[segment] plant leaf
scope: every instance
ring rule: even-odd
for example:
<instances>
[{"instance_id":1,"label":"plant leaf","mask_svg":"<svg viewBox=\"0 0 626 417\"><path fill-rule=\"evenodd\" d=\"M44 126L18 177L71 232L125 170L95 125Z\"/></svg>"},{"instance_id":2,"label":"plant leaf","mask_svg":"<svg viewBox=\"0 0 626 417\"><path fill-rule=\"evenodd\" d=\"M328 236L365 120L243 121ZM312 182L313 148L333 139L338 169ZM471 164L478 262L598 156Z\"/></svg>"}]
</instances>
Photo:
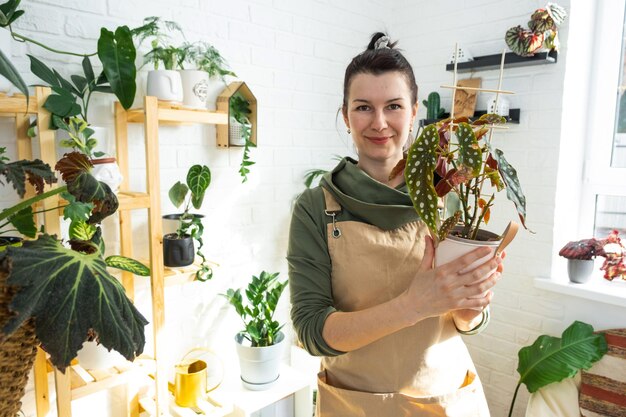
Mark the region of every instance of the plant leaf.
<instances>
[{"instance_id":1,"label":"plant leaf","mask_svg":"<svg viewBox=\"0 0 626 417\"><path fill-rule=\"evenodd\" d=\"M435 236L437 232L438 215L437 208L437 194L433 185L433 176L437 161L436 149L440 139L437 128L433 125L429 125L424 128L422 133L409 149L405 171L405 178L410 197L416 211Z\"/></svg>"},{"instance_id":2,"label":"plant leaf","mask_svg":"<svg viewBox=\"0 0 626 417\"><path fill-rule=\"evenodd\" d=\"M31 55L27 54L30 60L31 64L30 68L32 73L52 87L59 87L61 86L59 82L52 69L51 69L41 61L35 57Z\"/></svg>"},{"instance_id":3,"label":"plant leaf","mask_svg":"<svg viewBox=\"0 0 626 417\"><path fill-rule=\"evenodd\" d=\"M96 226L88 224L86 222L87 215L84 220L73 220L70 224L69 230L69 234L70 238L74 240L78 240L89 241L92 237L96 231Z\"/></svg>"},{"instance_id":4,"label":"plant leaf","mask_svg":"<svg viewBox=\"0 0 626 417\"><path fill-rule=\"evenodd\" d=\"M551 383L560 381L565 378L574 376L581 369L588 369L606 353L608 349L604 334L594 334L592 325L576 321L563 332L562 338L544 335L540 336L532 345L523 348L518 352L519 362L517 370L520 375L519 382L525 384L529 392L533 393L539 389Z\"/></svg>"},{"instance_id":5,"label":"plant leaf","mask_svg":"<svg viewBox=\"0 0 626 417\"><path fill-rule=\"evenodd\" d=\"M193 206L198 210L201 206L203 197L206 190L210 184L211 180L211 172L207 165L194 165L189 169L186 180L188 186L192 194L192 200Z\"/></svg>"},{"instance_id":6,"label":"plant leaf","mask_svg":"<svg viewBox=\"0 0 626 417\"><path fill-rule=\"evenodd\" d=\"M175 207L180 207L183 203L189 189L186 185L179 181L173 185L170 189L168 193L170 200Z\"/></svg>"},{"instance_id":7,"label":"plant leaf","mask_svg":"<svg viewBox=\"0 0 626 417\"><path fill-rule=\"evenodd\" d=\"M4 176L7 182L11 183L21 199L23 198L26 190L26 180L35 187L37 194L42 194L45 184L52 184L57 181L56 177L50 166L39 159L33 160L21 160L8 163L0 162L0 175Z\"/></svg>"},{"instance_id":8,"label":"plant leaf","mask_svg":"<svg viewBox=\"0 0 626 417\"><path fill-rule=\"evenodd\" d=\"M83 71L86 79L88 83L92 83L95 82L95 75L90 60L88 56L83 57L82 65Z\"/></svg>"},{"instance_id":9,"label":"plant leaf","mask_svg":"<svg viewBox=\"0 0 626 417\"><path fill-rule=\"evenodd\" d=\"M106 265L98 253L88 255L66 248L51 235L43 235L36 241L25 241L21 248L8 248L7 252L12 261L12 266L7 282L19 288L9 307L17 314L3 328L3 334L10 334L29 318L35 317L35 332L44 350L50 354L52 363L63 372L88 336L90 330L96 333L100 343L109 349L114 349L130 361L142 353L145 343L144 327L148 322L128 299L120 282L107 272Z\"/></svg>"},{"instance_id":10,"label":"plant leaf","mask_svg":"<svg viewBox=\"0 0 626 417\"><path fill-rule=\"evenodd\" d=\"M119 100L122 106L126 109L130 108L134 99L136 88L136 69L135 65L136 51L133 42L130 30L127 26L121 26L116 29L115 34L103 27L98 42L98 55L103 65L103 71L114 93Z\"/></svg>"},{"instance_id":11,"label":"plant leaf","mask_svg":"<svg viewBox=\"0 0 626 417\"><path fill-rule=\"evenodd\" d=\"M505 158L502 151L498 149L494 149L491 154L497 163L500 176L506 186L507 198L514 203L523 226L527 228L525 224L526 212L526 200L521 187L515 168L512 167Z\"/></svg>"},{"instance_id":12,"label":"plant leaf","mask_svg":"<svg viewBox=\"0 0 626 417\"><path fill-rule=\"evenodd\" d=\"M7 219L15 228L20 233L30 238L34 238L36 236L37 230L34 220L32 207L29 206L21 210L12 216Z\"/></svg>"},{"instance_id":13,"label":"plant leaf","mask_svg":"<svg viewBox=\"0 0 626 417\"><path fill-rule=\"evenodd\" d=\"M150 269L146 266L138 261L124 256L114 255L115 256L110 256L105 259L105 262L107 266L127 271L137 275L144 276L150 276Z\"/></svg>"},{"instance_id":14,"label":"plant leaf","mask_svg":"<svg viewBox=\"0 0 626 417\"><path fill-rule=\"evenodd\" d=\"M479 176L482 164L482 152L478 143L474 132L471 126L467 123L460 123L456 132L456 136L459 143L459 152L458 159L461 164L470 168L473 177Z\"/></svg>"},{"instance_id":15,"label":"plant leaf","mask_svg":"<svg viewBox=\"0 0 626 417\"><path fill-rule=\"evenodd\" d=\"M29 94L28 88L17 69L14 66L6 55L0 50L0 75L4 76L5 78L23 94L26 96L28 106Z\"/></svg>"},{"instance_id":16,"label":"plant leaf","mask_svg":"<svg viewBox=\"0 0 626 417\"><path fill-rule=\"evenodd\" d=\"M81 98L84 95L88 82L86 78L82 76L74 74L70 76L70 77L76 88L81 94L80 93Z\"/></svg>"}]
</instances>

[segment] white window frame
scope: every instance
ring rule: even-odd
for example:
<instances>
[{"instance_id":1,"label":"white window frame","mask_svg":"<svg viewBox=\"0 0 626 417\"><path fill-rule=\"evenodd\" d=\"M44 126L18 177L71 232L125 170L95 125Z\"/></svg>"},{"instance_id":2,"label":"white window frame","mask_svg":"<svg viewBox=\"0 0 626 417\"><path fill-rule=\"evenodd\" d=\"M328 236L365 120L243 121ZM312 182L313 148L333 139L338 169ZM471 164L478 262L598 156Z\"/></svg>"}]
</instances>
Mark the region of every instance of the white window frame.
<instances>
[{"instance_id":1,"label":"white window frame","mask_svg":"<svg viewBox=\"0 0 626 417\"><path fill-rule=\"evenodd\" d=\"M626 0L597 1L596 29L594 40L594 58L592 63L590 96L588 137L586 143L582 190L581 196L579 234L591 236L594 229L596 195L626 196L626 168L612 168L611 165L618 98L617 90L622 62L622 52L624 35L624 14L626 6ZM574 47L569 53L575 53Z\"/></svg>"}]
</instances>

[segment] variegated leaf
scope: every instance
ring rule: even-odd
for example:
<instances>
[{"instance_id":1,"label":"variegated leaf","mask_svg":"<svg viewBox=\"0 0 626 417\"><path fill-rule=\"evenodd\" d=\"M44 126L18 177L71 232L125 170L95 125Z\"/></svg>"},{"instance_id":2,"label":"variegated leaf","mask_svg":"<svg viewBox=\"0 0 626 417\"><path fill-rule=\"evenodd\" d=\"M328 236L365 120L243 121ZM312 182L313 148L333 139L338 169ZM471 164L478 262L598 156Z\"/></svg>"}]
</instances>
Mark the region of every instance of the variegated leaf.
<instances>
[{"instance_id":1,"label":"variegated leaf","mask_svg":"<svg viewBox=\"0 0 626 417\"><path fill-rule=\"evenodd\" d=\"M422 133L419 137L409 149L405 171L405 178L409 193L409 195L418 214L426 224L434 235L437 233L438 214L437 209L437 196L433 184L433 177L434 171L437 161L436 149L439 142L439 136L437 128L433 125L429 125L424 128Z\"/></svg>"},{"instance_id":2,"label":"variegated leaf","mask_svg":"<svg viewBox=\"0 0 626 417\"><path fill-rule=\"evenodd\" d=\"M491 154L498 164L498 168L500 175L506 186L507 194L507 198L514 203L523 226L526 228L525 222L526 212L526 200L521 187L516 171L508 162L505 158L502 151L498 149L494 149Z\"/></svg>"},{"instance_id":3,"label":"variegated leaf","mask_svg":"<svg viewBox=\"0 0 626 417\"><path fill-rule=\"evenodd\" d=\"M457 211L450 217L444 221L439 229L438 238L439 236L440 241L443 241L454 227L454 226L458 224L462 214L461 210Z\"/></svg>"},{"instance_id":4,"label":"variegated leaf","mask_svg":"<svg viewBox=\"0 0 626 417\"><path fill-rule=\"evenodd\" d=\"M472 127L467 123L460 123L456 134L459 145L459 155L458 159L461 164L466 166L471 169L473 176L479 176L482 164L482 154Z\"/></svg>"}]
</instances>

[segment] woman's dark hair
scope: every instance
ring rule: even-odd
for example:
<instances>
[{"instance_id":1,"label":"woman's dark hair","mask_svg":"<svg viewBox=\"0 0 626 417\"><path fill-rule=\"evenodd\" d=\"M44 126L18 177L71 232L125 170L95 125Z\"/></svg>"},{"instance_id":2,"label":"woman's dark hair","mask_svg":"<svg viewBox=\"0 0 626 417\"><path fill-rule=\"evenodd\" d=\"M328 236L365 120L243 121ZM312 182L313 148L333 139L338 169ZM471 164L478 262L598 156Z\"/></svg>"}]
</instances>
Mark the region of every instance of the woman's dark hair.
<instances>
[{"instance_id":1,"label":"woman's dark hair","mask_svg":"<svg viewBox=\"0 0 626 417\"><path fill-rule=\"evenodd\" d=\"M412 104L417 103L417 99L418 89L412 67L404 56L398 49L394 49L397 42L388 42L386 46L376 49L376 43L387 34L380 32L376 32L372 37L367 49L352 59L345 72L344 83L343 105L344 109L347 108L347 100L350 84L354 76L363 73L378 75L392 71L397 71L404 75L411 90L411 96Z\"/></svg>"}]
</instances>

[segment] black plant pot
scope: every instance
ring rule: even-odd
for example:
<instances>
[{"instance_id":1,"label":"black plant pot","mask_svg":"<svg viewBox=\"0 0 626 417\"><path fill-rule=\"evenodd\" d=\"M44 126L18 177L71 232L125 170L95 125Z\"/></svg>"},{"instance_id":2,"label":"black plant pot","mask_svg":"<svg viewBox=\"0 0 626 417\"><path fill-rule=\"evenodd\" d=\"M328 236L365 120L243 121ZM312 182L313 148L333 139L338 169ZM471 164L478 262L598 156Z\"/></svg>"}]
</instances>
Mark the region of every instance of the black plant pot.
<instances>
[{"instance_id":1,"label":"black plant pot","mask_svg":"<svg viewBox=\"0 0 626 417\"><path fill-rule=\"evenodd\" d=\"M3 236L5 237L0 237L0 251L6 250L5 249L9 246L11 246L18 247L22 245L23 240L21 237L9 236Z\"/></svg>"},{"instance_id":2,"label":"black plant pot","mask_svg":"<svg viewBox=\"0 0 626 417\"><path fill-rule=\"evenodd\" d=\"M193 239L188 235L186 235L182 238L178 238L175 233L164 235L163 242L163 247L164 265L168 267L180 267L187 266L193 263L195 250L194 249Z\"/></svg>"}]
</instances>

